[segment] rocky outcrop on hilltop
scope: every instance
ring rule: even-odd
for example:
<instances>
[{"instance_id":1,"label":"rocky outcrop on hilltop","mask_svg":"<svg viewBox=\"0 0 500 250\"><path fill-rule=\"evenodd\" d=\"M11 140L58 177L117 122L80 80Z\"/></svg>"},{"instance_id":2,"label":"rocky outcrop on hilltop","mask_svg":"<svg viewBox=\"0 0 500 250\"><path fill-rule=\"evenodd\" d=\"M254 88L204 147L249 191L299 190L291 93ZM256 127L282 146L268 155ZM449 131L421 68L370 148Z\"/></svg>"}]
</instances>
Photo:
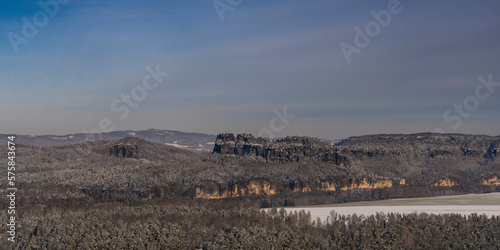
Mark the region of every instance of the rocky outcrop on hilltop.
<instances>
[{"instance_id":1,"label":"rocky outcrop on hilltop","mask_svg":"<svg viewBox=\"0 0 500 250\"><path fill-rule=\"evenodd\" d=\"M333 163L339 165L343 165L347 163L347 157L339 152L336 147L329 144L318 139L309 137L293 136L286 137L275 141L271 141L260 137L257 138L250 134L239 134L235 137L233 133L222 133L217 136L213 152L221 154L225 156L252 156L264 158L268 162L300 162L313 160Z\"/></svg>"},{"instance_id":2,"label":"rocky outcrop on hilltop","mask_svg":"<svg viewBox=\"0 0 500 250\"><path fill-rule=\"evenodd\" d=\"M500 140L498 140L493 142L492 142L489 147L488 146L487 152L485 156L487 158L493 159L497 157L498 155L498 149L500 145Z\"/></svg>"},{"instance_id":3,"label":"rocky outcrop on hilltop","mask_svg":"<svg viewBox=\"0 0 500 250\"><path fill-rule=\"evenodd\" d=\"M117 157L130 158L138 158L138 146L134 144L128 143L122 143L115 145L111 146L109 150L109 154Z\"/></svg>"},{"instance_id":4,"label":"rocky outcrop on hilltop","mask_svg":"<svg viewBox=\"0 0 500 250\"><path fill-rule=\"evenodd\" d=\"M242 134L222 133L217 136L213 152L228 156L253 156L260 157L268 162L297 162L315 160L334 163L338 165L344 165L350 162L363 166L373 167L380 170L389 168L393 170L404 170L404 167L410 167L427 165L431 166L435 165L444 166L448 165L454 169L479 165L486 161L497 161L500 141L499 137L475 135L451 134L439 134L427 133L403 135L394 134L390 135L369 135L349 138L333 145L315 138L299 136L290 136L274 141L255 137L250 134Z\"/></svg>"}]
</instances>

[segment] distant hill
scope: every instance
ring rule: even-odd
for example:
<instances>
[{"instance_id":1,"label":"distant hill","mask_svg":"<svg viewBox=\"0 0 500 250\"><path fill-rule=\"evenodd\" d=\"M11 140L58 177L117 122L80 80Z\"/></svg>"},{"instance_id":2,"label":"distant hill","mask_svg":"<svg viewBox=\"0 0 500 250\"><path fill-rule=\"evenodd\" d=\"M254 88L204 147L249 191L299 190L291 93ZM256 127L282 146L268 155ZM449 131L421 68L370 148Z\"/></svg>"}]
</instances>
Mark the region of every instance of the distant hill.
<instances>
[{"instance_id":1,"label":"distant hill","mask_svg":"<svg viewBox=\"0 0 500 250\"><path fill-rule=\"evenodd\" d=\"M160 143L176 147L203 153L204 152L212 152L213 147L215 140L215 135L199 133L192 133L168 130L149 129L140 131L128 130L97 134L82 133L63 135L40 135L36 136L24 135L16 135L16 143L31 146L59 146L86 142L98 140L112 141L127 137L137 137L152 142ZM0 134L0 136L6 137L7 135Z\"/></svg>"}]
</instances>

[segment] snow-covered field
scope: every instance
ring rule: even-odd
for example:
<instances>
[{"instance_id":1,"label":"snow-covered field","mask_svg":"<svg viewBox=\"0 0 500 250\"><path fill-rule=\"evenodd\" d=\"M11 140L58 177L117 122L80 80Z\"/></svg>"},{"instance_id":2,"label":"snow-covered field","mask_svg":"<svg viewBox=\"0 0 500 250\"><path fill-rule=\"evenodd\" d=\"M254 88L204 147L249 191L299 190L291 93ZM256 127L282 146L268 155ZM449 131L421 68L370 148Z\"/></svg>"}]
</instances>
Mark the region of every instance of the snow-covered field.
<instances>
[{"instance_id":1,"label":"snow-covered field","mask_svg":"<svg viewBox=\"0 0 500 250\"><path fill-rule=\"evenodd\" d=\"M329 216L332 210L341 215L350 215L355 214L368 216L376 214L377 212L392 213L411 213L415 212L420 213L424 212L430 214L435 214L452 213L464 215L469 215L473 213L481 214L500 216L500 193L492 193L488 194L476 194L452 196L424 198L385 200L381 201L348 203L303 207L286 207L285 210L289 212L304 210L311 213L312 220L318 217L323 221Z\"/></svg>"},{"instance_id":2,"label":"snow-covered field","mask_svg":"<svg viewBox=\"0 0 500 250\"><path fill-rule=\"evenodd\" d=\"M296 207L284 209L288 212L299 211L301 210L310 211L312 220L318 217L323 221L330 215L330 211L334 210L337 214L344 215L354 214L367 216L374 215L378 212L391 213L411 213L415 212L420 213L424 212L430 214L437 214L452 213L464 215L469 215L473 213L481 214L485 214L490 217L491 215L500 216L500 206L365 206L357 206L353 207L312 207L304 208Z\"/></svg>"}]
</instances>

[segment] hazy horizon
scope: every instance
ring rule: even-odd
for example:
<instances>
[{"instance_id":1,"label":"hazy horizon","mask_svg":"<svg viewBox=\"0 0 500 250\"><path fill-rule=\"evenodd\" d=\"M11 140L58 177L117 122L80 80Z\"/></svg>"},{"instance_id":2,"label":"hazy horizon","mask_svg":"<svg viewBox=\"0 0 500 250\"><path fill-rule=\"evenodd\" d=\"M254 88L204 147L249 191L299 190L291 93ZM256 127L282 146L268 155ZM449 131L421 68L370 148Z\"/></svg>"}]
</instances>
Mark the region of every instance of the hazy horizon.
<instances>
[{"instance_id":1,"label":"hazy horizon","mask_svg":"<svg viewBox=\"0 0 500 250\"><path fill-rule=\"evenodd\" d=\"M67 135L104 128L108 131L159 129L211 134L229 131L275 136L299 135L336 139L369 134L386 134L432 132L499 135L500 108L500 32L500 2L441 1L434 2L386 0L376 2L330 1L323 0L308 2L294 0L285 2L251 1L221 1L191 2L150 1L145 3L132 1L109 2L91 1L48 0L43 2L21 1L5 3L0 13L2 17L0 48L0 85L4 90L0 96L1 132L31 135ZM349 55L345 54L346 43L352 49Z\"/></svg>"},{"instance_id":2,"label":"hazy horizon","mask_svg":"<svg viewBox=\"0 0 500 250\"><path fill-rule=\"evenodd\" d=\"M216 136L217 134L224 133L231 133L235 134L245 133L249 133L256 137L259 135L244 131L221 131L213 134L209 133L204 133L193 131L172 130L166 129L160 129L148 128L150 129L132 130L117 130L107 133L118 132L135 131L135 132L139 131L156 130L165 130L184 133L188 133L203 134ZM371 135L397 135L401 134L406 135L426 133L433 133L431 132L417 132L413 133L388 133L366 134L354 135L346 137L338 138L331 138L325 137L311 136L319 139L332 140L341 140L346 139L350 137L362 136ZM18 133L15 135L30 136L68 136L77 134L81 134L80 133L72 133L50 134L26 134ZM277 137L267 139L276 139L283 138L289 136L306 136L308 135L294 134L284 134ZM500 135L472 134L465 134L466 135L489 136L496 137ZM464 133L445 133L448 134L462 134ZM9 134L7 133L0 133L1 134Z\"/></svg>"}]
</instances>

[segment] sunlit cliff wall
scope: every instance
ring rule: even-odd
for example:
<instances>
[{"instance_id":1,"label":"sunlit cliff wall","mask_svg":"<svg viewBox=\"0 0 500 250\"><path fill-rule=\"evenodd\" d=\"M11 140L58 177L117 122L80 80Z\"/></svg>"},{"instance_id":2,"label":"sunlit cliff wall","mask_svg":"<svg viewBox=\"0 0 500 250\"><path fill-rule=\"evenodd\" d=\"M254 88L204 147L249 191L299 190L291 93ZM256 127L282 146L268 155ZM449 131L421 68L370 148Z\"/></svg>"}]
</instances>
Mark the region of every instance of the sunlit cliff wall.
<instances>
[{"instance_id":1,"label":"sunlit cliff wall","mask_svg":"<svg viewBox=\"0 0 500 250\"><path fill-rule=\"evenodd\" d=\"M431 185L431 186L438 187L451 187L458 186L458 184L457 183L453 181L448 178L444 178L437 181L432 184Z\"/></svg>"},{"instance_id":2,"label":"sunlit cliff wall","mask_svg":"<svg viewBox=\"0 0 500 250\"><path fill-rule=\"evenodd\" d=\"M246 195L272 195L276 194L276 190L269 182L265 181L251 181L246 185L231 184L229 188L224 187L220 187L216 189L211 192L208 192L202 188L196 186L195 193L195 198L213 199L217 199L234 197L238 197Z\"/></svg>"},{"instance_id":3,"label":"sunlit cliff wall","mask_svg":"<svg viewBox=\"0 0 500 250\"><path fill-rule=\"evenodd\" d=\"M481 184L483 185L494 186L500 186L500 178L497 176L493 176L489 178L484 178L481 180Z\"/></svg>"},{"instance_id":4,"label":"sunlit cliff wall","mask_svg":"<svg viewBox=\"0 0 500 250\"><path fill-rule=\"evenodd\" d=\"M406 183L406 179L401 179L399 183L399 185L403 186L407 186L409 184Z\"/></svg>"},{"instance_id":5,"label":"sunlit cliff wall","mask_svg":"<svg viewBox=\"0 0 500 250\"><path fill-rule=\"evenodd\" d=\"M325 191L349 190L356 189L372 189L389 188L393 186L393 181L388 179L382 179L372 180L365 178L358 180L353 177L347 185L340 185L331 180L321 181L315 181L310 183L297 180L293 181L288 188L283 188L282 191L288 191L304 193L304 192ZM277 188L267 181L250 181L247 185L233 184L228 188L219 185L219 188L212 188L210 192L208 188L196 187L195 192L195 198L214 199L218 199L236 197L247 195L274 195L278 192Z\"/></svg>"},{"instance_id":6,"label":"sunlit cliff wall","mask_svg":"<svg viewBox=\"0 0 500 250\"><path fill-rule=\"evenodd\" d=\"M361 181L357 181L354 177L351 185L342 187L340 190L364 189L372 189L385 188L389 188L393 185L391 180L381 179L379 179L375 181L371 181L367 178L363 178Z\"/></svg>"}]
</instances>

